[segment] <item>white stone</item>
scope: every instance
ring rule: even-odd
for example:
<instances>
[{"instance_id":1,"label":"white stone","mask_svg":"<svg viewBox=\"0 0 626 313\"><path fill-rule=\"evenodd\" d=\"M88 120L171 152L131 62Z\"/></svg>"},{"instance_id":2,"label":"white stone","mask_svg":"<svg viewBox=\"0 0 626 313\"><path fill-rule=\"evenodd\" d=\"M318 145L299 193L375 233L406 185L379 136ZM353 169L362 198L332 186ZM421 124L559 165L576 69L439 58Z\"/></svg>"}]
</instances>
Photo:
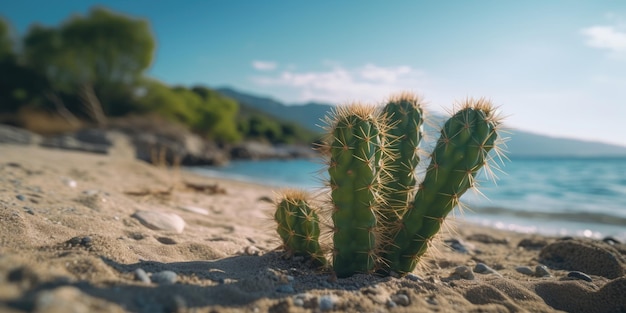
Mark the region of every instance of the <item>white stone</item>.
<instances>
[{"instance_id":1,"label":"white stone","mask_svg":"<svg viewBox=\"0 0 626 313\"><path fill-rule=\"evenodd\" d=\"M209 213L209 211L205 209L199 207L191 206L180 206L179 208L186 211L204 215L208 215Z\"/></svg>"},{"instance_id":2,"label":"white stone","mask_svg":"<svg viewBox=\"0 0 626 313\"><path fill-rule=\"evenodd\" d=\"M143 225L147 227L155 230L172 231L177 233L181 233L184 229L185 225L185 221L178 215L173 213L169 213L153 211L138 211L132 216L139 220Z\"/></svg>"}]
</instances>

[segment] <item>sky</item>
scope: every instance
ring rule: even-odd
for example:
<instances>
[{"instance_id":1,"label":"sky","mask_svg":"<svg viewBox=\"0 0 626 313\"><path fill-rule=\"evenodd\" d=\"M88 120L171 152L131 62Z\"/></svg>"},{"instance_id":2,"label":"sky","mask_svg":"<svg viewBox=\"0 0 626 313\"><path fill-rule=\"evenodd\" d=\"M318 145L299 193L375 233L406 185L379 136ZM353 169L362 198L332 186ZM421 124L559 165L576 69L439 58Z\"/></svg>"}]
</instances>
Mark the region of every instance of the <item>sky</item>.
<instances>
[{"instance_id":1,"label":"sky","mask_svg":"<svg viewBox=\"0 0 626 313\"><path fill-rule=\"evenodd\" d=\"M9 20L17 34L23 35L34 22L54 27L73 14L87 14L92 7L98 5L135 17L149 20L157 42L156 56L148 74L169 84L190 86L200 84L215 87L228 86L244 92L270 97L285 103L302 103L313 101L335 104L355 102L380 103L395 92L410 91L424 97L431 111L444 112L466 97L487 97L499 106L507 127L554 136L599 141L626 146L626 1L529 0L523 1L430 1L408 0L380 1L359 0L277 1L210 0L202 1L143 0L127 1L54 0L22 0L0 2L0 15Z\"/></svg>"}]
</instances>

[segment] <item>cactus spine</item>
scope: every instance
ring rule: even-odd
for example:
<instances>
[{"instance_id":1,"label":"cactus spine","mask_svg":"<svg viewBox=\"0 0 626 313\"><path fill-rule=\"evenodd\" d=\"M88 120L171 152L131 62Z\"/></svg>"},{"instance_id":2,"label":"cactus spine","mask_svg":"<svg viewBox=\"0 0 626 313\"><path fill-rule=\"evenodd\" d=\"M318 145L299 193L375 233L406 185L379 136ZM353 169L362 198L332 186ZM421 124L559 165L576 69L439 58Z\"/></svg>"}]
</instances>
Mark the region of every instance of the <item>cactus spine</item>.
<instances>
[{"instance_id":1,"label":"cactus spine","mask_svg":"<svg viewBox=\"0 0 626 313\"><path fill-rule=\"evenodd\" d=\"M284 193L283 197L278 202L274 218L277 224L277 231L282 240L284 249L291 255L302 255L309 256L321 265L325 265L326 261L319 243L319 239L320 231L318 214L308 204L306 193L295 190L291 190Z\"/></svg>"},{"instance_id":2,"label":"cactus spine","mask_svg":"<svg viewBox=\"0 0 626 313\"><path fill-rule=\"evenodd\" d=\"M328 119L329 135L321 150L327 154L330 192L333 242L332 265L337 277L344 277L359 273L369 273L376 270L383 273L403 275L413 271L449 212L459 204L459 198L470 188L475 187L475 175L490 160L488 154L495 147L500 123L490 102L484 99L465 101L460 108L443 126L423 181L416 187L415 169L419 161L418 146L421 138L422 110L419 98L409 94L401 94L392 98L383 110L356 104L337 108ZM279 223L278 231L288 251L296 253L305 252L324 263L319 244L312 243L319 235L318 219L305 200L292 196L288 202L287 197L277 206L276 219ZM318 227L314 232L312 225L296 231L290 218L299 214ZM283 201L299 209L284 208Z\"/></svg>"}]
</instances>

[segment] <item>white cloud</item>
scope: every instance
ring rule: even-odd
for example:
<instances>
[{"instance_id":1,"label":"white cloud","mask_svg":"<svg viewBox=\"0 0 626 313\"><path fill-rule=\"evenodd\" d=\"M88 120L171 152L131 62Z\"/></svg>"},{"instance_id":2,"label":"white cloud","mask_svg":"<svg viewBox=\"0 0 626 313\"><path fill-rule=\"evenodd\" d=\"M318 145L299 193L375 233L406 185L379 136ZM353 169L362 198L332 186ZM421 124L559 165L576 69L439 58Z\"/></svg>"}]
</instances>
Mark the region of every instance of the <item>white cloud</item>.
<instances>
[{"instance_id":1,"label":"white cloud","mask_svg":"<svg viewBox=\"0 0 626 313\"><path fill-rule=\"evenodd\" d=\"M626 52L626 32L621 31L612 26L592 26L581 30L581 33L587 37L586 44L591 47L608 50L614 53Z\"/></svg>"},{"instance_id":2,"label":"white cloud","mask_svg":"<svg viewBox=\"0 0 626 313\"><path fill-rule=\"evenodd\" d=\"M393 92L408 91L418 92L418 88L423 88L426 81L425 74L421 71L405 65L392 67L386 67L370 64L351 69L335 64L326 63L330 68L321 71L299 72L292 70L283 71L279 74L270 76L259 76L252 78L255 83L262 86L274 86L292 88L298 93L299 101L308 101L313 100L337 103L343 103L347 100L354 101L379 102Z\"/></svg>"},{"instance_id":3,"label":"white cloud","mask_svg":"<svg viewBox=\"0 0 626 313\"><path fill-rule=\"evenodd\" d=\"M277 64L276 62L268 61L264 61L256 60L252 62L252 67L257 70L262 71L271 71L277 68Z\"/></svg>"}]
</instances>

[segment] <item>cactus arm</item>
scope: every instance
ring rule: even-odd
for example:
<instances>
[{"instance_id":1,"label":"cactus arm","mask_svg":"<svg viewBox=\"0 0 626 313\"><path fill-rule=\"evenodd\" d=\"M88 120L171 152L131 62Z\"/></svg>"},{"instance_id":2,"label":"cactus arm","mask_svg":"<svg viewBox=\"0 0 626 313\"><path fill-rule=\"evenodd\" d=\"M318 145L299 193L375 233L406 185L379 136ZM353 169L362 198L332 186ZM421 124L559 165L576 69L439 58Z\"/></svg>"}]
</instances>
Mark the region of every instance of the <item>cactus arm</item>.
<instances>
[{"instance_id":1,"label":"cactus arm","mask_svg":"<svg viewBox=\"0 0 626 313\"><path fill-rule=\"evenodd\" d=\"M395 248L390 255L391 270L401 274L405 274L412 271L421 257L426 251L431 240L439 230L447 214L459 203L459 199L469 188L474 186L475 177L479 169L485 165L489 151L493 149L497 135L498 120L493 117L493 109L490 103L484 100L470 101L469 101L445 123L434 151L424 180L420 185L412 207L404 216L401 229L396 237Z\"/></svg>"},{"instance_id":2,"label":"cactus arm","mask_svg":"<svg viewBox=\"0 0 626 313\"><path fill-rule=\"evenodd\" d=\"M380 190L383 202L381 206L381 232L386 235L381 237L381 254L382 262L381 266L384 271L387 266L386 261L387 257L385 252L390 250L394 239L388 235L393 233L401 226L400 221L413 197L416 183L415 171L420 159L418 152L418 147L422 137L421 129L423 122L422 100L417 96L407 93L403 93L391 98L383 109L382 117L386 126L381 139L384 146L382 150L383 156L384 169L379 172L381 186Z\"/></svg>"}]
</instances>

